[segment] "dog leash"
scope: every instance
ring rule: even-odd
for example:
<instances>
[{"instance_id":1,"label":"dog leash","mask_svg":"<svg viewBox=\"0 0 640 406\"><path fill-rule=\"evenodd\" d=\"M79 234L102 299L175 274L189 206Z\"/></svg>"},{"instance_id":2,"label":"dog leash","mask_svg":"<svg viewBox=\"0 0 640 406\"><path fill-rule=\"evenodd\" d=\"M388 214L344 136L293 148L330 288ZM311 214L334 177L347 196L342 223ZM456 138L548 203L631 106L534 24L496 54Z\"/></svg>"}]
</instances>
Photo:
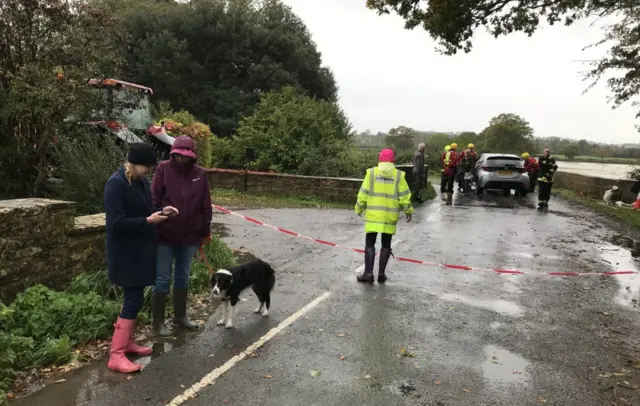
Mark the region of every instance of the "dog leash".
<instances>
[{"instance_id":1,"label":"dog leash","mask_svg":"<svg viewBox=\"0 0 640 406\"><path fill-rule=\"evenodd\" d=\"M199 247L198 251L200 255L200 262L202 262L206 267L209 273L210 276L214 273L213 269L209 263L204 251L204 244L201 243Z\"/></svg>"}]
</instances>

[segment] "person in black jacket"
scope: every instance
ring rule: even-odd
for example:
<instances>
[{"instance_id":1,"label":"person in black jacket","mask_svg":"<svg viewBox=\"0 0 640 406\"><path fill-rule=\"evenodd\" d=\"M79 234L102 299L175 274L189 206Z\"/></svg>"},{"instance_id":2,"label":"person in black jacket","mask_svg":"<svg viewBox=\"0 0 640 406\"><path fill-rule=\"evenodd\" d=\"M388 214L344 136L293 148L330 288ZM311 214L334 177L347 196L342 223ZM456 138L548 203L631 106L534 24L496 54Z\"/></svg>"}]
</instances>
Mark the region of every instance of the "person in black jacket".
<instances>
[{"instance_id":1,"label":"person in black jacket","mask_svg":"<svg viewBox=\"0 0 640 406\"><path fill-rule=\"evenodd\" d=\"M538 185L539 189L538 200L538 210L547 210L549 201L551 196L551 190L553 183L553 177L558 168L554 157L550 156L550 151L547 147L544 151L543 155L538 158L539 170Z\"/></svg>"},{"instance_id":2,"label":"person in black jacket","mask_svg":"<svg viewBox=\"0 0 640 406\"><path fill-rule=\"evenodd\" d=\"M157 245L155 225L167 220L169 216L179 214L175 208L167 207L160 209L153 207L149 181L147 177L157 162L156 153L151 144L135 143L130 146L127 160L107 181L104 192L104 201L106 217L106 240L107 262L109 278L112 283L123 288L124 300L121 312L116 322L111 344L108 368L125 373L135 372L141 369L141 365L133 363L124 354L133 353L139 355L149 355L153 348L139 346L133 339L137 316L143 304L145 286L154 286L156 274Z\"/></svg>"}]
</instances>

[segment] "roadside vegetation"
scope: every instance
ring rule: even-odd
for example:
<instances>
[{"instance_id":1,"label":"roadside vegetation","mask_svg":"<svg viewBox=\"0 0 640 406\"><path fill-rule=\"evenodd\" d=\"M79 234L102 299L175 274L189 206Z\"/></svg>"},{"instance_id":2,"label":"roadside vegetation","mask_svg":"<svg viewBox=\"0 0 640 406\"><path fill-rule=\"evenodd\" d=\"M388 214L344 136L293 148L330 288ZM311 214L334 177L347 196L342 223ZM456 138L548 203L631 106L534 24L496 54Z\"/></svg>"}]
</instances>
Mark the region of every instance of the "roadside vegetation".
<instances>
[{"instance_id":1,"label":"roadside vegetation","mask_svg":"<svg viewBox=\"0 0 640 406\"><path fill-rule=\"evenodd\" d=\"M607 215L620 221L625 224L634 228L640 230L640 211L631 209L629 206L623 207L605 205L602 199L597 199L581 195L568 189L554 188L553 193L562 197L571 202L577 203L594 210L595 211Z\"/></svg>"},{"instance_id":2,"label":"roadside vegetation","mask_svg":"<svg viewBox=\"0 0 640 406\"><path fill-rule=\"evenodd\" d=\"M101 339L109 338L122 304L122 291L109 283L106 269L90 270L75 277L64 291L56 291L41 285L33 286L20 293L9 305L0 304L0 388L0 405L4 402L6 396L13 397L11 393L15 381L36 374L38 370L44 367L52 368L73 362L78 363L91 360L82 350L84 346ZM233 252L216 236L204 251L208 262L213 269L230 267L235 263ZM207 266L197 258L193 260L189 290L194 295L190 301L191 305L198 302L198 296L209 291L210 276ZM150 288L146 289L144 307L137 320L141 324L147 324L150 320ZM95 356L100 357L108 353L107 345ZM169 310L171 300L167 300Z\"/></svg>"}]
</instances>

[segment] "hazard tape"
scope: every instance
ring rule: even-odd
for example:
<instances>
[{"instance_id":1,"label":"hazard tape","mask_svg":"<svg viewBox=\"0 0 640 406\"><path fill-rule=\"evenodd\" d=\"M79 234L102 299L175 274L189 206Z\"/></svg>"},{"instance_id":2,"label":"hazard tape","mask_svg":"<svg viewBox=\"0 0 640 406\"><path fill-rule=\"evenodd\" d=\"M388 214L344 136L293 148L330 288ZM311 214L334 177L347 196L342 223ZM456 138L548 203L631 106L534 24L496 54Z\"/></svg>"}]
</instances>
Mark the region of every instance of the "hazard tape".
<instances>
[{"instance_id":1,"label":"hazard tape","mask_svg":"<svg viewBox=\"0 0 640 406\"><path fill-rule=\"evenodd\" d=\"M394 260L444 269L474 272L488 272L496 274L542 276L561 277L584 276L599 276L606 277L618 275L631 275L640 274L640 272L632 271L591 272L524 272L519 270L483 268L452 264L438 263L426 261L403 257L394 256ZM213 204L212 207L223 213L239 217L249 222L272 229L279 232L292 236L335 248L337 248L359 253L364 253L364 249L353 248L322 239L314 238L300 234L294 231L272 225L257 219L234 212L224 207Z\"/></svg>"}]
</instances>

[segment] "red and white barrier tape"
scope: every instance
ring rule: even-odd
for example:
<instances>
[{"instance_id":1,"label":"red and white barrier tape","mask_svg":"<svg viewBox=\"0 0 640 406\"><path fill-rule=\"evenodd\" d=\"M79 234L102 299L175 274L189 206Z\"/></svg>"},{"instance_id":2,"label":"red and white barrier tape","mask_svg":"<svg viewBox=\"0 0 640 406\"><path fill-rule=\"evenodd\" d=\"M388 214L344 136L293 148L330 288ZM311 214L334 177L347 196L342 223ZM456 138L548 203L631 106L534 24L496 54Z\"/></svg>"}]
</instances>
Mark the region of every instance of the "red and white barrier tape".
<instances>
[{"instance_id":1,"label":"red and white barrier tape","mask_svg":"<svg viewBox=\"0 0 640 406\"><path fill-rule=\"evenodd\" d=\"M395 260L433 267L463 271L488 272L497 274L549 276L554 277L585 276L600 276L629 275L640 274L640 272L632 271L591 272L528 272L526 273L520 270L498 269L480 268L461 265L436 263L432 262L396 256ZM226 214L234 215L252 223L269 228L282 233L332 247L338 248L360 253L364 253L364 249L352 248L328 241L303 235L296 232L269 224L251 217L240 214L218 205L212 204L213 208Z\"/></svg>"}]
</instances>

